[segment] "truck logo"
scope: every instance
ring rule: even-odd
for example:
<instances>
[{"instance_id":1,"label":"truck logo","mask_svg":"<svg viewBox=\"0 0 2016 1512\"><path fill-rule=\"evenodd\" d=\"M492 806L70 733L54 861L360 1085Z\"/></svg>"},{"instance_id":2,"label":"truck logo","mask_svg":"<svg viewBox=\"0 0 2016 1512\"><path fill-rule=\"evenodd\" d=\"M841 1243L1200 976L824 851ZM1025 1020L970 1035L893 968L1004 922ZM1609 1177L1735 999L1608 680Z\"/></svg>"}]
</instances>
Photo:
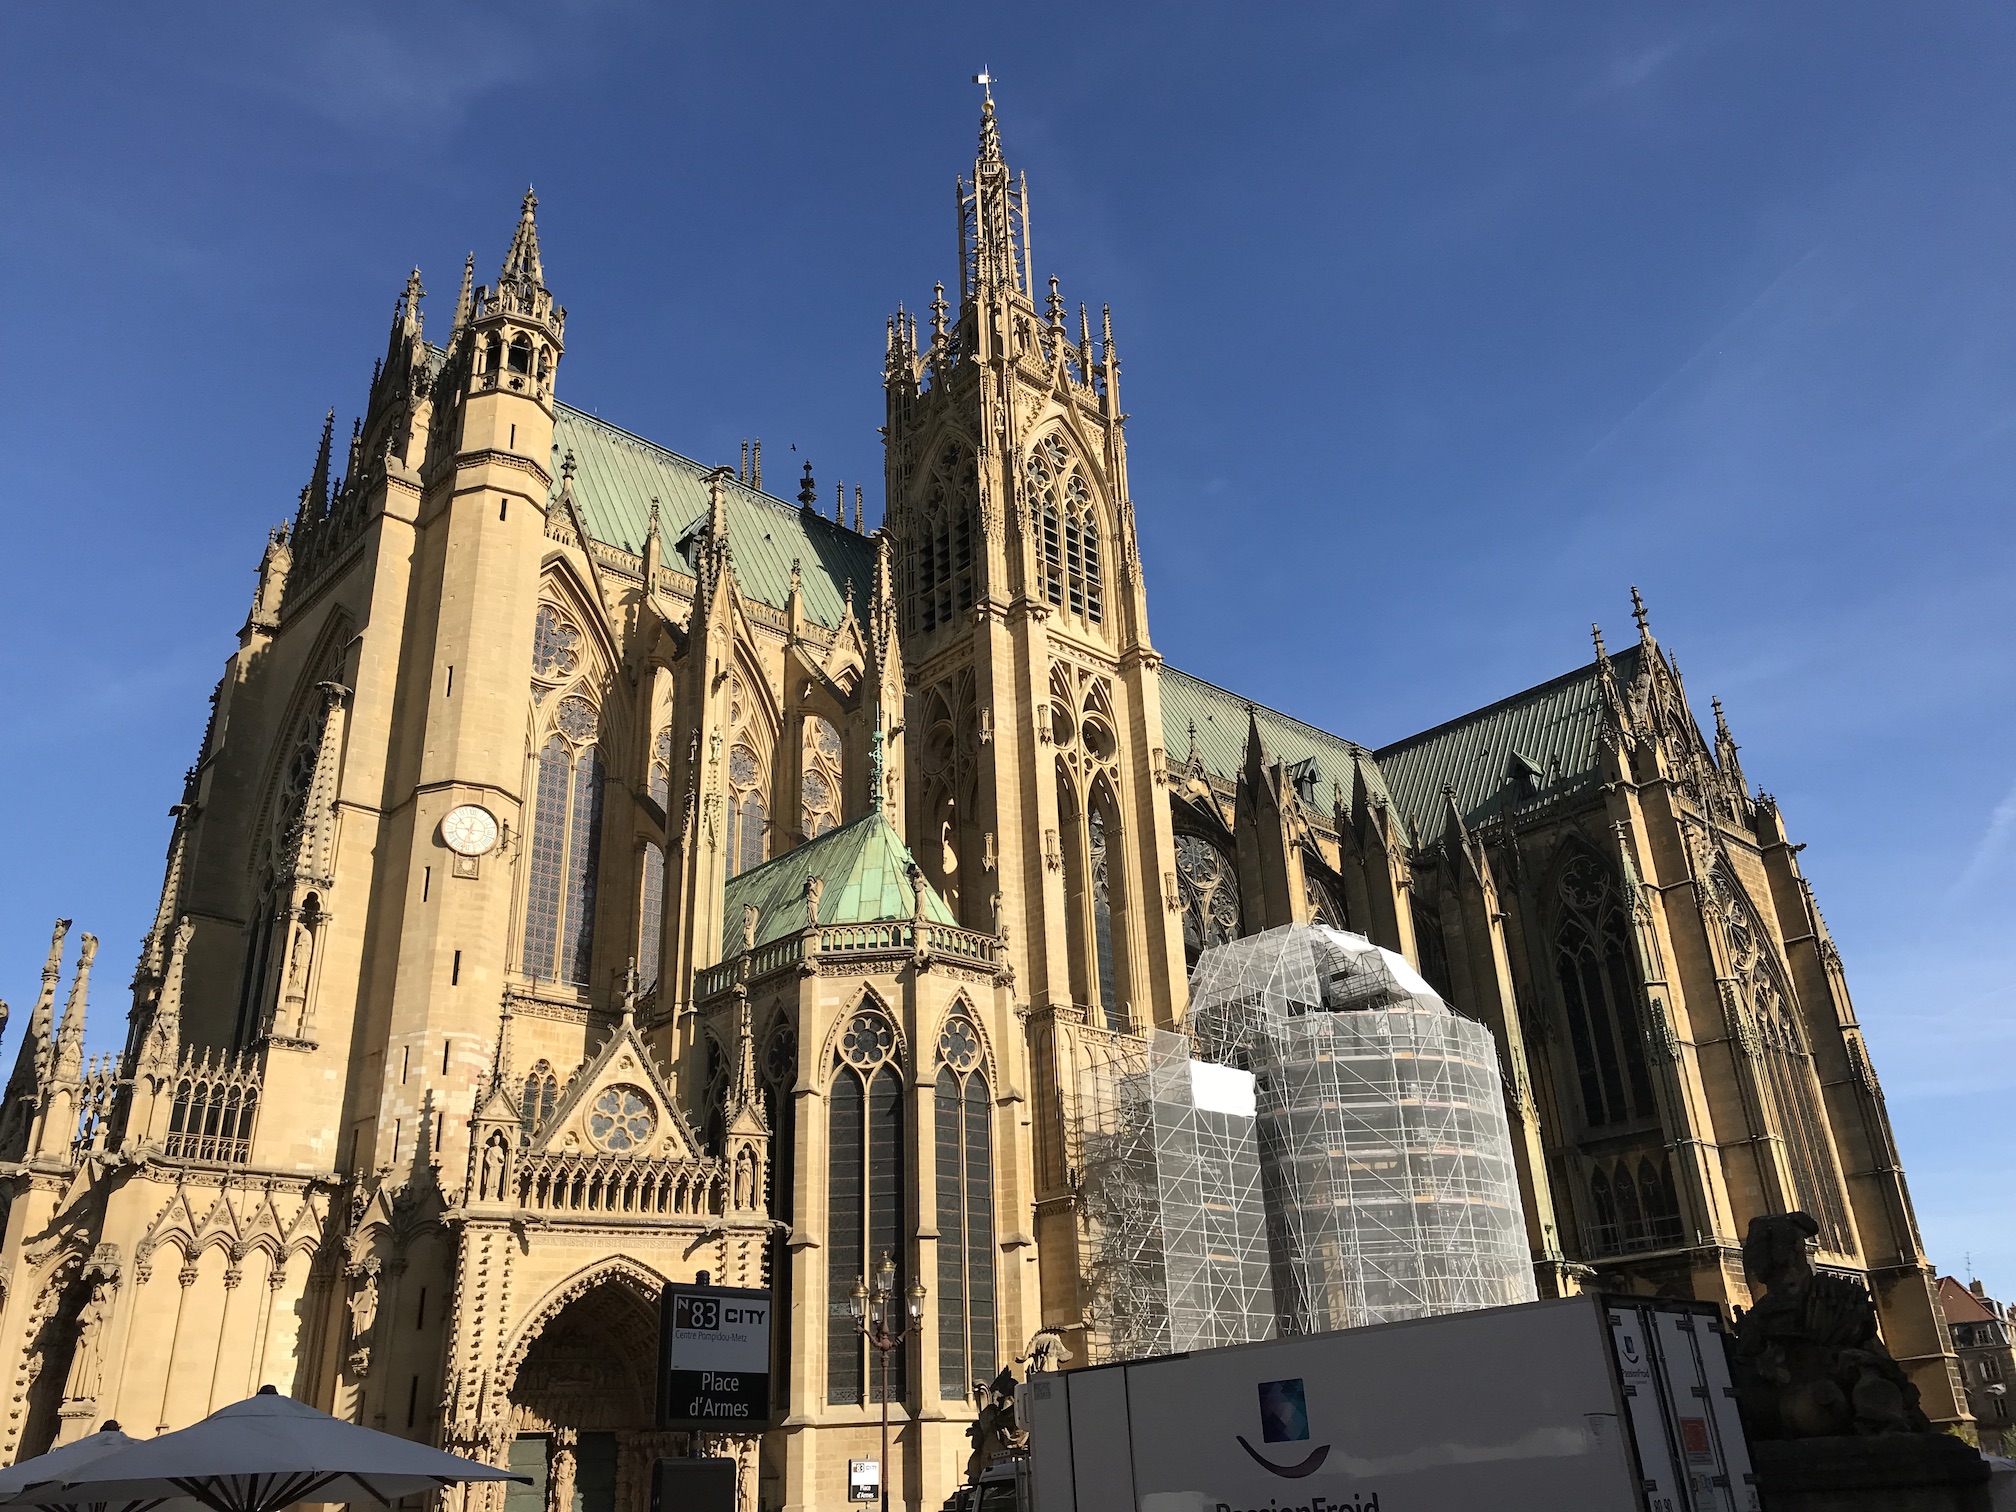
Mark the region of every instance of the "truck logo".
<instances>
[{"instance_id":1,"label":"truck logo","mask_svg":"<svg viewBox=\"0 0 2016 1512\"><path fill-rule=\"evenodd\" d=\"M1294 1379L1260 1383L1258 1393L1263 1443L1307 1442L1310 1436L1303 1379ZM1314 1473L1324 1462L1331 1447L1326 1443L1318 1446L1301 1461L1288 1466L1277 1465L1261 1455L1242 1435L1236 1435L1237 1442L1254 1461L1272 1474L1285 1478L1302 1478Z\"/></svg>"}]
</instances>

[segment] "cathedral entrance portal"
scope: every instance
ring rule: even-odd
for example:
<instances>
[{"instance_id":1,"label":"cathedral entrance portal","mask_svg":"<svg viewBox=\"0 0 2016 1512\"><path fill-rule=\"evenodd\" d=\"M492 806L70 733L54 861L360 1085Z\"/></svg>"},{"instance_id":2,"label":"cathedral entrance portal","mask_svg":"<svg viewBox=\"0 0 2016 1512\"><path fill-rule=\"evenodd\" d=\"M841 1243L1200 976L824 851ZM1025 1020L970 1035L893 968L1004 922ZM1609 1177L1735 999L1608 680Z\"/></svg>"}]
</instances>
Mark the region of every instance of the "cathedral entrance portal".
<instances>
[{"instance_id":1,"label":"cathedral entrance portal","mask_svg":"<svg viewBox=\"0 0 2016 1512\"><path fill-rule=\"evenodd\" d=\"M658 1299L630 1275L616 1272L568 1302L546 1322L525 1353L511 1388L511 1468L532 1477L532 1486L510 1485L504 1500L505 1512L646 1512L651 1464L657 1456L684 1449L683 1436L655 1430L654 1372L658 1334Z\"/></svg>"}]
</instances>

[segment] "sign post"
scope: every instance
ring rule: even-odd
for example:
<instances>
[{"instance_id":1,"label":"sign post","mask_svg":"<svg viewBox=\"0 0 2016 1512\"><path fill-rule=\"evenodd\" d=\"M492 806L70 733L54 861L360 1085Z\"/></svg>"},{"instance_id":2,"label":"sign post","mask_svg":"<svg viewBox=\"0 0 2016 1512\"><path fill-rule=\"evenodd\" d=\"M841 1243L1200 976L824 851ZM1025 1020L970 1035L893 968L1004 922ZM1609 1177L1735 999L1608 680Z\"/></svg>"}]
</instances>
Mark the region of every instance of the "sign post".
<instances>
[{"instance_id":1,"label":"sign post","mask_svg":"<svg viewBox=\"0 0 2016 1512\"><path fill-rule=\"evenodd\" d=\"M881 1496L880 1461L872 1459L849 1459L848 1464L848 1501L853 1502L876 1502Z\"/></svg>"},{"instance_id":2,"label":"sign post","mask_svg":"<svg viewBox=\"0 0 2016 1512\"><path fill-rule=\"evenodd\" d=\"M770 1334L774 1304L770 1291L709 1286L703 1277L701 1284L667 1283L662 1294L658 1383L658 1427L691 1431L756 1434L770 1427Z\"/></svg>"}]
</instances>

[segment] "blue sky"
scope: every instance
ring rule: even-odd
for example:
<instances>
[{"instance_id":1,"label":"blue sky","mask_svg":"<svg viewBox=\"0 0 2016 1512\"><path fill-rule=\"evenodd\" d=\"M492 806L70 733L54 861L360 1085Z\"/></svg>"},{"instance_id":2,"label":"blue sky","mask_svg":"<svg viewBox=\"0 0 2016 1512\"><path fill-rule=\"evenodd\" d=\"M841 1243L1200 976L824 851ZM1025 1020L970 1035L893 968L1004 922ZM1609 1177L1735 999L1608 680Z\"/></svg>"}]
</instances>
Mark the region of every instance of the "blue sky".
<instances>
[{"instance_id":1,"label":"blue sky","mask_svg":"<svg viewBox=\"0 0 2016 1512\"><path fill-rule=\"evenodd\" d=\"M441 330L467 249L493 274L526 182L537 185L550 282L570 312L562 397L709 462L762 435L774 482L796 445L824 480L877 481L883 317L952 275L951 177L972 161L978 67L992 67L1010 162L1030 173L1038 275L1059 274L1067 300L1113 304L1155 638L1173 663L1376 746L1566 669L1586 657L1592 618L1623 641L1635 582L1698 700L1724 698L1751 777L1779 796L1849 967L1936 1262L2016 1294L2016 1219L1999 1136L2016 1082L2016 682L2008 657L2016 398L2015 12L1996 6L1546 4L1093 7L936 5L679 7L503 1L489 5L6 6L0 134L6 361L0 363L0 491L10 566L0 604L0 995L26 1009L55 913L105 938L93 1041L109 1044L209 691L243 618L265 529L291 514L326 407L355 413L407 268L420 263Z\"/></svg>"}]
</instances>

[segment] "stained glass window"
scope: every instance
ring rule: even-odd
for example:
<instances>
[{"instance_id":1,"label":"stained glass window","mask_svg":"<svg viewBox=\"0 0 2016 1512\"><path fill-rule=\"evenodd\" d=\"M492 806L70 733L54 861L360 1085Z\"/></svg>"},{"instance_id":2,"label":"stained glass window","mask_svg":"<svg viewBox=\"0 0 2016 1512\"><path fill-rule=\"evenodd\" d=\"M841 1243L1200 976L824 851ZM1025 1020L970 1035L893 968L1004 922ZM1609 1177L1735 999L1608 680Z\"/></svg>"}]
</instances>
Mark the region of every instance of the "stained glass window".
<instances>
[{"instance_id":1,"label":"stained glass window","mask_svg":"<svg viewBox=\"0 0 2016 1512\"><path fill-rule=\"evenodd\" d=\"M659 969L664 906L665 853L658 843L647 841L644 848L637 957L640 988L647 989L656 983Z\"/></svg>"},{"instance_id":2,"label":"stained glass window","mask_svg":"<svg viewBox=\"0 0 2016 1512\"><path fill-rule=\"evenodd\" d=\"M572 754L565 741L557 735L548 740L538 760L532 835L528 853L529 878L523 956L525 974L538 979L554 978L567 852L568 795L573 766Z\"/></svg>"},{"instance_id":3,"label":"stained glass window","mask_svg":"<svg viewBox=\"0 0 2016 1512\"><path fill-rule=\"evenodd\" d=\"M656 1126L656 1112L651 1100L639 1088L625 1085L607 1087L594 1101L587 1121L590 1138L600 1147L613 1153L626 1153L646 1146Z\"/></svg>"},{"instance_id":4,"label":"stained glass window","mask_svg":"<svg viewBox=\"0 0 2016 1512\"><path fill-rule=\"evenodd\" d=\"M1114 939L1114 920L1109 872L1109 833L1104 804L1094 801L1087 826L1100 992L1106 1027L1123 1031L1127 1026L1118 995Z\"/></svg>"},{"instance_id":5,"label":"stained glass window","mask_svg":"<svg viewBox=\"0 0 2016 1512\"><path fill-rule=\"evenodd\" d=\"M955 1016L940 1039L942 1064L934 1093L934 1162L936 1170L940 1393L946 1399L966 1400L971 1382L991 1379L997 1370L991 1128L988 1082L979 1065L977 1033L970 1021Z\"/></svg>"},{"instance_id":6,"label":"stained glass window","mask_svg":"<svg viewBox=\"0 0 2016 1512\"><path fill-rule=\"evenodd\" d=\"M580 667L580 633L552 604L540 606L535 624L534 673L545 679L559 681L573 675Z\"/></svg>"},{"instance_id":7,"label":"stained glass window","mask_svg":"<svg viewBox=\"0 0 2016 1512\"><path fill-rule=\"evenodd\" d=\"M806 717L803 737L804 755L801 782L802 826L808 840L838 826L840 819L840 765L841 743L839 732L828 720L815 715Z\"/></svg>"},{"instance_id":8,"label":"stained glass window","mask_svg":"<svg viewBox=\"0 0 2016 1512\"><path fill-rule=\"evenodd\" d=\"M727 875L731 877L763 863L766 848L767 808L760 791L760 767L754 752L747 746L739 743L731 749L728 767L729 791L727 798L727 840L726 857Z\"/></svg>"},{"instance_id":9,"label":"stained glass window","mask_svg":"<svg viewBox=\"0 0 2016 1512\"><path fill-rule=\"evenodd\" d=\"M582 985L589 982L600 837L602 798L602 769L598 750L592 747L579 757L575 766L566 880L566 900L560 951L561 967L565 980Z\"/></svg>"},{"instance_id":10,"label":"stained glass window","mask_svg":"<svg viewBox=\"0 0 2016 1512\"><path fill-rule=\"evenodd\" d=\"M856 1015L843 1036L829 1099L828 1186L828 1402L842 1405L881 1400L879 1374L868 1369L860 1336L846 1303L857 1281L869 1282L886 1254L896 1267L895 1304L900 1307L908 1286L908 1256L902 1212L903 1093L892 1025L879 1012L865 1010ZM889 1361L889 1396L897 1402L905 1396L905 1351L896 1351Z\"/></svg>"},{"instance_id":11,"label":"stained glass window","mask_svg":"<svg viewBox=\"0 0 2016 1512\"><path fill-rule=\"evenodd\" d=\"M570 739L578 743L588 743L596 738L599 716L593 704L578 695L570 695L562 700L555 713L555 726Z\"/></svg>"},{"instance_id":12,"label":"stained glass window","mask_svg":"<svg viewBox=\"0 0 2016 1512\"><path fill-rule=\"evenodd\" d=\"M1586 1121L1593 1128L1653 1116L1656 1111L1639 1019L1637 974L1630 960L1624 912L1610 870L1592 855L1576 856L1563 868L1556 887L1561 912L1556 926L1556 964Z\"/></svg>"},{"instance_id":13,"label":"stained glass window","mask_svg":"<svg viewBox=\"0 0 2016 1512\"><path fill-rule=\"evenodd\" d=\"M548 1063L542 1060L535 1064L526 1080L521 1108L521 1143L529 1143L538 1128L551 1118L557 1101L558 1087L557 1079Z\"/></svg>"},{"instance_id":14,"label":"stained glass window","mask_svg":"<svg viewBox=\"0 0 2016 1512\"><path fill-rule=\"evenodd\" d=\"M957 445L945 447L936 463L930 488L919 509L908 558L910 580L912 628L926 632L971 608L976 598L975 553L975 482L972 458Z\"/></svg>"}]
</instances>

